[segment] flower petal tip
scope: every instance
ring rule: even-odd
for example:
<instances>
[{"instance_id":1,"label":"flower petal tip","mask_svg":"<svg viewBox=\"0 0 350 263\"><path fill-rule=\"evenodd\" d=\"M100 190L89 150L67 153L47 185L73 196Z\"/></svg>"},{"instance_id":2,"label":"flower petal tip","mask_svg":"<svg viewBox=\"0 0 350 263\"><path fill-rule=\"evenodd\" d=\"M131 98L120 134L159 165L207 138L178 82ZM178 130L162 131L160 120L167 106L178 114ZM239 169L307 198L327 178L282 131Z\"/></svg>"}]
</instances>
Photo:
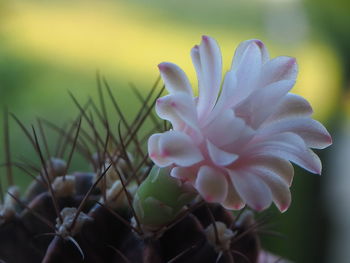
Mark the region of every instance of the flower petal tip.
<instances>
[{"instance_id":1,"label":"flower petal tip","mask_svg":"<svg viewBox=\"0 0 350 263\"><path fill-rule=\"evenodd\" d=\"M327 142L329 145L328 146L332 145L333 144L333 140L331 136L329 134L327 137Z\"/></svg>"},{"instance_id":2,"label":"flower petal tip","mask_svg":"<svg viewBox=\"0 0 350 263\"><path fill-rule=\"evenodd\" d=\"M315 174L320 175L322 174L322 168L320 168L316 170L315 173Z\"/></svg>"},{"instance_id":3,"label":"flower petal tip","mask_svg":"<svg viewBox=\"0 0 350 263\"><path fill-rule=\"evenodd\" d=\"M171 154L167 149L163 149L161 152L160 156L163 158L169 157Z\"/></svg>"},{"instance_id":4,"label":"flower petal tip","mask_svg":"<svg viewBox=\"0 0 350 263\"><path fill-rule=\"evenodd\" d=\"M163 63L158 64L158 69L161 71L163 71L167 69L167 63L165 62L161 62Z\"/></svg>"},{"instance_id":5,"label":"flower petal tip","mask_svg":"<svg viewBox=\"0 0 350 263\"><path fill-rule=\"evenodd\" d=\"M289 203L288 205L284 205L280 207L279 208L279 209L281 213L285 213L288 209L289 207Z\"/></svg>"},{"instance_id":6,"label":"flower petal tip","mask_svg":"<svg viewBox=\"0 0 350 263\"><path fill-rule=\"evenodd\" d=\"M266 207L260 205L256 205L253 207L252 208L258 212L259 212L263 211Z\"/></svg>"},{"instance_id":7,"label":"flower petal tip","mask_svg":"<svg viewBox=\"0 0 350 263\"><path fill-rule=\"evenodd\" d=\"M288 67L286 68L292 68L296 63L297 62L295 57L289 57L289 59L286 66Z\"/></svg>"},{"instance_id":8,"label":"flower petal tip","mask_svg":"<svg viewBox=\"0 0 350 263\"><path fill-rule=\"evenodd\" d=\"M202 38L203 41L209 41L210 37L206 35L203 35Z\"/></svg>"},{"instance_id":9,"label":"flower petal tip","mask_svg":"<svg viewBox=\"0 0 350 263\"><path fill-rule=\"evenodd\" d=\"M242 203L240 204L234 205L232 208L235 210L240 210L244 208L245 206L246 205Z\"/></svg>"},{"instance_id":10,"label":"flower petal tip","mask_svg":"<svg viewBox=\"0 0 350 263\"><path fill-rule=\"evenodd\" d=\"M209 195L206 195L204 198L206 201L210 203L213 202L214 199L213 196Z\"/></svg>"},{"instance_id":11,"label":"flower petal tip","mask_svg":"<svg viewBox=\"0 0 350 263\"><path fill-rule=\"evenodd\" d=\"M255 39L254 42L259 48L263 48L264 46L264 44L261 40Z\"/></svg>"}]
</instances>

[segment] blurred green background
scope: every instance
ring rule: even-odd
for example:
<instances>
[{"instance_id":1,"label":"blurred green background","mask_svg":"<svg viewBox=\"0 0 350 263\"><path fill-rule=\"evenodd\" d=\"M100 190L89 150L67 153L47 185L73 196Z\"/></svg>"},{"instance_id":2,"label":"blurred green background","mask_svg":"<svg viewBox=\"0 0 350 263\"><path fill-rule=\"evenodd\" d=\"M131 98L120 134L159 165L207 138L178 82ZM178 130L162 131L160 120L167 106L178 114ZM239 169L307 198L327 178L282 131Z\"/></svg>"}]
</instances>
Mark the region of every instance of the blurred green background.
<instances>
[{"instance_id":1,"label":"blurred green background","mask_svg":"<svg viewBox=\"0 0 350 263\"><path fill-rule=\"evenodd\" d=\"M234 51L239 42L252 38L258 38L264 41L272 56L285 55L296 57L300 68L298 82L293 92L300 94L310 100L315 112L315 118L325 123L330 132L336 136L347 121L348 103L347 87L350 79L350 15L350 2L346 0L249 0L168 0L68 1L0 0L0 107L8 106L26 125L35 122L38 116L46 118L57 124L73 119L78 112L67 91L71 91L81 102L97 95L95 74L97 70L107 77L115 94L127 116L132 117L139 106L138 100L133 96L128 83L132 82L146 94L158 76L157 64L163 61L170 61L179 65L189 74L191 82L196 86L195 73L191 63L189 52L193 45L199 43L203 34L213 36L219 43L224 57L224 68L228 68ZM281 216L274 207L270 209L272 228L285 235L285 239L269 236L263 237L263 246L273 252L296 262L350 262L338 253L339 259L335 259L333 247L337 239L335 217L346 216L338 213L337 200L328 203L330 191L338 191L328 187L328 183L339 179L341 175L333 173L334 160L339 152L335 144L331 149L322 152L324 167L322 177L314 176L297 169L292 191L294 199L290 209ZM11 123L11 142L14 159L32 155L33 151L23 134L15 124ZM16 183L24 186L30 178L22 175L16 178ZM72 168L87 170L83 163L77 161ZM348 240L341 243L346 251ZM340 149L344 144L339 144Z\"/></svg>"}]
</instances>

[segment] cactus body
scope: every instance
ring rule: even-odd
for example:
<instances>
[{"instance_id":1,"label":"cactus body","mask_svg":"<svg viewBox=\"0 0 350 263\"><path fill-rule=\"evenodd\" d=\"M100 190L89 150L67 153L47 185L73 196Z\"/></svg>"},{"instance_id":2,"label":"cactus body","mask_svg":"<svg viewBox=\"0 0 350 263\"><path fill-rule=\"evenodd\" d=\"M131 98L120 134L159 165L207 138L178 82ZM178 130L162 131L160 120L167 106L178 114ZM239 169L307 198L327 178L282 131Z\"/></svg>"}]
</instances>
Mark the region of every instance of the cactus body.
<instances>
[{"instance_id":1,"label":"cactus body","mask_svg":"<svg viewBox=\"0 0 350 263\"><path fill-rule=\"evenodd\" d=\"M73 123L70 131L66 131L50 123L61 135L71 147L71 151L66 160L51 157L45 162L35 130L33 136L26 132L41 163L34 171L40 171L22 195L10 189L0 210L0 259L7 263L58 263L62 262L107 263L206 263L257 262L260 247L254 220L249 216L236 218L232 213L218 205L208 204L201 200L193 188L169 175L169 170L156 167L149 161L142 145L138 138L138 133L145 119L150 116L150 111L144 112L141 108L138 118L125 134L112 135L106 119L100 119L108 135L105 143L88 116L81 112L92 130L93 135L86 137L87 131L83 130L83 135L79 134L81 121ZM92 168L90 172L68 172L72 154L75 150L85 157ZM86 145L86 138L90 141L99 152L93 154ZM72 135L75 127L76 133Z\"/></svg>"}]
</instances>

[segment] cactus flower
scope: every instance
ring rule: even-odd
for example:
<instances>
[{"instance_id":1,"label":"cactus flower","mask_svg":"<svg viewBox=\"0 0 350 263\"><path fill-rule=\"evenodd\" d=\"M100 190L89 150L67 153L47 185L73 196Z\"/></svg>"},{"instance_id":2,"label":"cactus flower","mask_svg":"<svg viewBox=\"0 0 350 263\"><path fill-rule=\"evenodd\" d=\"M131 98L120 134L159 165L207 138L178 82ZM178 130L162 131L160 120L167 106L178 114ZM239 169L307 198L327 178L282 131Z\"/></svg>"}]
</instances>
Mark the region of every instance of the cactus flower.
<instances>
[{"instance_id":1,"label":"cactus flower","mask_svg":"<svg viewBox=\"0 0 350 263\"><path fill-rule=\"evenodd\" d=\"M323 149L332 143L331 137L323 125L311 117L312 109L309 103L302 97L289 92L295 83L298 72L295 58L283 56L270 59L268 52L264 44L258 40L243 41L238 47L234 55L231 67L226 73L222 82L222 61L220 49L216 41L211 37L203 36L201 44L192 47L191 56L198 77L199 97L194 96L189 80L185 74L177 65L166 62L159 64L160 73L169 94L157 100L156 111L160 118L171 122L172 129L163 133L156 133L149 138L148 145L149 156L158 167L171 167L171 176L178 178L182 181L191 184L206 201L222 204L225 208L236 210L248 205L256 210L266 209L273 201L282 213L289 207L291 200L290 188L294 173L291 162L315 174L321 174L321 161L310 148Z\"/></svg>"}]
</instances>

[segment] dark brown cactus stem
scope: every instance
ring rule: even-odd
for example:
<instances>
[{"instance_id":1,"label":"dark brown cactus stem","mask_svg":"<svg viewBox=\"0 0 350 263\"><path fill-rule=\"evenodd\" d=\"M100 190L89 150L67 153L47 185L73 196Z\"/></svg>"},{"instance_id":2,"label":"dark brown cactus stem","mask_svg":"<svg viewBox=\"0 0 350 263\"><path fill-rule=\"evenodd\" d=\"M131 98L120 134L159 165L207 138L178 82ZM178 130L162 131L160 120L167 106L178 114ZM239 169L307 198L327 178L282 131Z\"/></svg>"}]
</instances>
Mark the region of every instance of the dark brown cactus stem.
<instances>
[{"instance_id":1,"label":"dark brown cactus stem","mask_svg":"<svg viewBox=\"0 0 350 263\"><path fill-rule=\"evenodd\" d=\"M252 225L251 219L243 218L239 225L235 225L233 216L220 206L210 205L211 209L214 211L213 215L216 220L226 221L228 227L234 225L236 232L236 236L242 235L239 242L235 243L233 238L228 249L224 251L217 251L213 245L208 240L205 234L204 228L201 222L196 216L189 214L178 223L170 229L164 229L164 232L159 237L159 233L153 237L149 235L146 237L138 235L134 232L130 232L123 238L124 242L115 255L114 262L125 262L156 263L160 262L205 263L210 263L214 262L223 263L240 262L238 263L251 262L257 262L257 258L260 247L258 238L255 231L249 229ZM198 212L203 214L203 211Z\"/></svg>"},{"instance_id":2,"label":"dark brown cactus stem","mask_svg":"<svg viewBox=\"0 0 350 263\"><path fill-rule=\"evenodd\" d=\"M22 222L21 218L15 216L0 225L0 259L7 263L15 263L20 262L35 263L40 262L44 254L44 251L41 251L37 243L37 240L33 238L33 233Z\"/></svg>"},{"instance_id":3,"label":"dark brown cactus stem","mask_svg":"<svg viewBox=\"0 0 350 263\"><path fill-rule=\"evenodd\" d=\"M257 262L259 254L261 247L259 238L257 232L259 228L259 222L254 221L254 214L250 211L244 211L238 219L234 223L231 230L237 231L235 237L231 241L231 250L233 253L235 260L238 256L242 262L246 262L248 258L250 262ZM244 255L245 257L241 256Z\"/></svg>"},{"instance_id":4,"label":"dark brown cactus stem","mask_svg":"<svg viewBox=\"0 0 350 263\"><path fill-rule=\"evenodd\" d=\"M63 176L64 176L67 168L66 163L64 160L57 158L51 158L46 162L47 164L47 170L51 183L56 177ZM38 195L43 192L47 191L47 187L46 183L43 179L42 175L40 175L29 185L25 194L25 198L26 202L30 202L32 200ZM45 171L40 172L43 174L44 172Z\"/></svg>"},{"instance_id":5,"label":"dark brown cactus stem","mask_svg":"<svg viewBox=\"0 0 350 263\"><path fill-rule=\"evenodd\" d=\"M120 262L125 262L124 257L128 259L130 262L151 263L158 263L168 262L172 260L179 260L176 262L187 262L187 258L196 259L195 261L191 260L191 262L206 262L207 254L199 255L197 253L206 241L201 224L193 215L189 214L180 222L170 229L165 229L161 236L156 232L154 237L149 232L147 236L138 234L134 232L130 232L124 237L124 241L118 249L120 253L116 253L114 259L113 263ZM214 250L212 254L215 255Z\"/></svg>"},{"instance_id":6,"label":"dark brown cactus stem","mask_svg":"<svg viewBox=\"0 0 350 263\"><path fill-rule=\"evenodd\" d=\"M230 241L230 245L229 249L218 251L217 249L217 258L221 252L219 263L233 262L243 262L257 262L258 256L260 249L260 242L257 233L258 224L254 220L253 213L250 211L244 211L239 214L238 217L234 217L232 213L221 206L212 204L208 204L201 207L193 212L207 230L209 226L222 222L226 225L227 229L230 229L234 234Z\"/></svg>"},{"instance_id":7,"label":"dark brown cactus stem","mask_svg":"<svg viewBox=\"0 0 350 263\"><path fill-rule=\"evenodd\" d=\"M44 256L48 246L52 237L51 235L55 233L54 225L57 215L52 203L52 196L46 191L35 196L34 200L25 200L21 201L18 199L15 200L18 202L17 206L22 210L18 216L16 225L21 225L26 230L26 234L30 240L31 243L35 244L36 250L40 251L41 258ZM77 173L75 176L76 186L75 195L56 198L60 209L67 207L77 207L83 199L87 190L91 185L93 174ZM95 203L94 199L98 199L92 195L86 204L84 211L88 211ZM1 225L0 224L0 233L5 226ZM9 260L6 262L17 262L15 261ZM24 237L22 242L25 242ZM30 259L30 255L27 255ZM2 249L1 245L0 249Z\"/></svg>"},{"instance_id":8,"label":"dark brown cactus stem","mask_svg":"<svg viewBox=\"0 0 350 263\"><path fill-rule=\"evenodd\" d=\"M111 259L116 252L112 249L115 247L119 247L123 241L123 236L130 230L103 206L96 204L90 211L88 215L92 220L84 223L80 231L74 235L72 234L71 238L74 238L79 247L73 243L71 239L64 238L57 236L52 240L48 248L43 262L49 263L53 262L111 262ZM126 219L131 216L124 213L120 215ZM81 250L84 255L84 261L82 256L79 250ZM58 257L62 261L56 261ZM71 261L73 256L75 261Z\"/></svg>"},{"instance_id":9,"label":"dark brown cactus stem","mask_svg":"<svg viewBox=\"0 0 350 263\"><path fill-rule=\"evenodd\" d=\"M49 222L54 226L57 217L55 209L53 208L51 195L46 191L35 198L28 206L20 215L20 219L25 227L32 233L31 237L36 239L36 243L38 248L44 252L45 252L51 238L45 237L45 234L50 233L54 233L55 230L47 224L44 224L42 220L35 215L38 214ZM68 197L58 198L58 204L61 209L65 207L77 207L85 196L81 195L79 196L74 196ZM92 200L86 206L86 210L93 205Z\"/></svg>"}]
</instances>

